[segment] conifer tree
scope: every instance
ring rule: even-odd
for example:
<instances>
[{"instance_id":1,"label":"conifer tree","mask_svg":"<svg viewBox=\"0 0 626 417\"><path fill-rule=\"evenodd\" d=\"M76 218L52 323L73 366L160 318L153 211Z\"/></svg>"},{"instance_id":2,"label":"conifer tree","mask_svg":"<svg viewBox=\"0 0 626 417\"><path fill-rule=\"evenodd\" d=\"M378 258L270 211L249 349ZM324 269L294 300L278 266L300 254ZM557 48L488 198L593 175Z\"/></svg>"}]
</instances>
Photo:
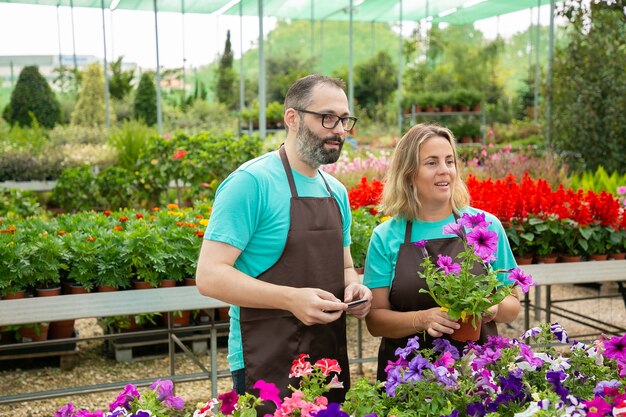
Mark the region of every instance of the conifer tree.
<instances>
[{"instance_id":1,"label":"conifer tree","mask_svg":"<svg viewBox=\"0 0 626 417\"><path fill-rule=\"evenodd\" d=\"M235 73L233 69L233 53L231 48L230 31L227 31L227 36L225 44L224 52L221 57L218 69L216 88L216 96L218 101L226 105L231 109L234 109L236 99L235 88Z\"/></svg>"},{"instance_id":2,"label":"conifer tree","mask_svg":"<svg viewBox=\"0 0 626 417\"><path fill-rule=\"evenodd\" d=\"M81 88L78 101L71 117L72 124L92 127L101 126L105 124L104 77L103 72L99 63L92 63L86 69L82 79Z\"/></svg>"},{"instance_id":3,"label":"conifer tree","mask_svg":"<svg viewBox=\"0 0 626 417\"><path fill-rule=\"evenodd\" d=\"M31 126L33 117L37 120L40 125L49 128L53 128L56 123L59 122L61 114L60 105L48 83L40 73L37 66L28 66L23 68L19 75L18 80L12 93L9 105L3 112L3 117L11 124L17 124L21 126Z\"/></svg>"},{"instance_id":4,"label":"conifer tree","mask_svg":"<svg viewBox=\"0 0 626 417\"><path fill-rule=\"evenodd\" d=\"M154 80L151 73L144 72L141 77L135 97L134 108L134 115L136 119L141 120L149 126L155 125L157 120L156 107L156 89Z\"/></svg>"}]
</instances>

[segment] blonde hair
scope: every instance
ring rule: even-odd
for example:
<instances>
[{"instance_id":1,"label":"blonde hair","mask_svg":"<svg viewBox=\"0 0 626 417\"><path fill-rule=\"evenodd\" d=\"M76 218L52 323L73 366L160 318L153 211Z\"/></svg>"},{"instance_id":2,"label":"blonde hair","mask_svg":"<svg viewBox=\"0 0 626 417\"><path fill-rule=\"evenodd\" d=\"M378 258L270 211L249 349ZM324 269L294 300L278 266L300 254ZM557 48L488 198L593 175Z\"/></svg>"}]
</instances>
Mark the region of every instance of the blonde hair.
<instances>
[{"instance_id":1,"label":"blonde hair","mask_svg":"<svg viewBox=\"0 0 626 417\"><path fill-rule=\"evenodd\" d=\"M459 173L459 161L456 146L456 140L452 132L448 129L435 124L419 124L412 127L398 142L391 159L390 168L387 174L382 196L381 209L386 215L403 217L408 220L419 218L421 203L416 192L413 187L413 180L419 168L420 153L420 147L426 140L436 137L441 137L449 141L453 151L457 176L451 194L451 203L453 211L458 214L459 209L469 204L469 193L466 185Z\"/></svg>"}]
</instances>

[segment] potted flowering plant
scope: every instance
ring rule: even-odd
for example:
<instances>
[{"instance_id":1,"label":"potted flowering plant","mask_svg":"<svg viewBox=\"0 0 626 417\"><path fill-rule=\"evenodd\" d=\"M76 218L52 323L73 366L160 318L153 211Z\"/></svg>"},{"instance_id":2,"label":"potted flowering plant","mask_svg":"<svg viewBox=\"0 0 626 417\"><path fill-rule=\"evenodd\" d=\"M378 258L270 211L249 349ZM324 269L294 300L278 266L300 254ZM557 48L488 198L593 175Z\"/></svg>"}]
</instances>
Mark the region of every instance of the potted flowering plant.
<instances>
[{"instance_id":1,"label":"potted flowering plant","mask_svg":"<svg viewBox=\"0 0 626 417\"><path fill-rule=\"evenodd\" d=\"M181 398L174 395L173 390L174 386L171 380L163 380L157 379L143 394L139 392L136 386L132 384L128 384L118 395L116 399L109 406L109 412L105 412L98 410L93 412L83 409L76 409L72 403L68 403L55 412L55 417L86 417L90 416L111 417L119 417L123 416L128 417L172 417L178 415L175 410L182 410L184 406L184 402Z\"/></svg>"},{"instance_id":2,"label":"potted flowering plant","mask_svg":"<svg viewBox=\"0 0 626 417\"><path fill-rule=\"evenodd\" d=\"M308 360L310 355L300 354L298 358L293 361L289 376L300 378L299 387L289 387L293 392L290 397L280 398L279 394L280 390L272 383L268 383L262 380L257 381L252 388L259 389L259 397L249 393L240 396L233 390L227 393L219 395L217 399L212 399L198 408L193 417L227 416L242 417L253 417L257 415L255 408L267 401L273 402L276 406L275 416L294 416L307 417L311 416L324 417L349 417L346 413L339 410L340 405L336 403L329 403L324 394L334 388L342 388L344 384L337 379L341 369L337 361L333 359L321 359L312 364Z\"/></svg>"},{"instance_id":3,"label":"potted flowering plant","mask_svg":"<svg viewBox=\"0 0 626 417\"><path fill-rule=\"evenodd\" d=\"M604 337L589 346L579 342L570 343L564 329L557 323L551 324L546 323L528 331L518 339L490 336L485 345L470 344L461 352L441 338L432 349L419 349L419 337L411 338L406 347L397 351L398 361L389 365L386 382L373 384L358 381L348 393L342 409L357 417L361 417L374 411L377 415L462 417L502 416L506 417L555 416L626 416L626 336ZM566 351L554 345L569 344L569 354L560 353ZM530 338L532 346L526 343Z\"/></svg>"},{"instance_id":4,"label":"potted flowering plant","mask_svg":"<svg viewBox=\"0 0 626 417\"><path fill-rule=\"evenodd\" d=\"M429 290L421 289L420 292L428 293L439 306L454 320L458 320L462 323L470 322L475 330L483 314L489 314L488 308L502 301L506 296L511 294L514 287L519 286L523 292L527 292L530 286L534 284L531 276L516 268L509 270L494 270L490 263L495 259L494 253L497 247L497 233L487 229L488 223L484 221L484 214L473 216L465 214L457 221L444 226L444 234L455 234L463 239L464 249L456 258L457 262L450 257L439 254L437 259L434 263L427 252L424 240L414 243L423 250L424 260L421 265L425 269L418 275L425 280ZM475 262L482 263L485 267L486 273L477 275L471 272ZM513 285L506 285L497 278L498 273L508 273Z\"/></svg>"}]
</instances>

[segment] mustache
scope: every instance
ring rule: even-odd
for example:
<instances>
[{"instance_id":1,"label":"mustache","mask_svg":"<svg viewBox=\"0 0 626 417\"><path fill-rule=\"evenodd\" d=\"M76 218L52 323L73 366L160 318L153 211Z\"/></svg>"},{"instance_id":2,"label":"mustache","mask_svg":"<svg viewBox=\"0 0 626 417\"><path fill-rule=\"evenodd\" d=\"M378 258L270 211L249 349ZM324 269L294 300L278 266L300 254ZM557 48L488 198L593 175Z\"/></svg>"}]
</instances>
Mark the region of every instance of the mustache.
<instances>
[{"instance_id":1,"label":"mustache","mask_svg":"<svg viewBox=\"0 0 626 417\"><path fill-rule=\"evenodd\" d=\"M343 139L339 136L333 136L325 138L324 137L323 142L324 144L332 142L337 142L341 144L343 144L345 140L346 139Z\"/></svg>"}]
</instances>

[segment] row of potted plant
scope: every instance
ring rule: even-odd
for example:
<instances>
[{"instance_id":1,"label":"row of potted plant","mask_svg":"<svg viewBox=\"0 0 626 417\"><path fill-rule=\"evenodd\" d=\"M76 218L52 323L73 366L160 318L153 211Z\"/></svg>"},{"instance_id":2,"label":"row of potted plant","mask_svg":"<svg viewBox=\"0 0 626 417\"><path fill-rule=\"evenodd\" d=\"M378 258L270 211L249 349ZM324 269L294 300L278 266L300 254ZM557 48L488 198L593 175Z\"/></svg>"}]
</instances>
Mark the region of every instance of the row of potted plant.
<instances>
[{"instance_id":1,"label":"row of potted plant","mask_svg":"<svg viewBox=\"0 0 626 417\"><path fill-rule=\"evenodd\" d=\"M427 112L434 112L439 111L443 112L464 111L480 111L480 104L482 100L482 94L476 90L462 89L458 89L448 92L435 92L407 93L403 99L403 107L405 112L408 113L414 109L418 112L424 111Z\"/></svg>"},{"instance_id":2,"label":"row of potted plant","mask_svg":"<svg viewBox=\"0 0 626 417\"><path fill-rule=\"evenodd\" d=\"M512 175L500 180L479 180L471 174L467 181L471 196L471 205L495 214L504 225L514 254L520 259L537 257L576 256L586 259L598 254L617 259L623 259L626 248L626 211L618 198L604 191L600 192L565 189L561 186L554 191L544 179L533 180L526 174L519 181ZM384 219L375 209L380 200L383 184L375 178L371 181L364 177L361 182L348 191L353 210L362 209L354 217L360 222L369 226L369 233L360 226L359 233L367 235L368 240L371 230ZM364 251L353 251L353 257L357 266L364 261ZM353 234L353 240L358 248L362 237ZM368 216L378 217L370 221L362 219Z\"/></svg>"},{"instance_id":3,"label":"row of potted plant","mask_svg":"<svg viewBox=\"0 0 626 417\"><path fill-rule=\"evenodd\" d=\"M80 285L90 292L100 286L128 289L134 280L144 281L153 287L158 287L163 280L170 279L181 281L186 277L194 277L199 249L210 212L210 206L180 209L177 205L173 204L164 209L91 212L63 215L53 218L36 217L27 219L14 219L9 223L0 221L0 294L4 296L36 287L57 287L62 282L71 282Z\"/></svg>"}]
</instances>

